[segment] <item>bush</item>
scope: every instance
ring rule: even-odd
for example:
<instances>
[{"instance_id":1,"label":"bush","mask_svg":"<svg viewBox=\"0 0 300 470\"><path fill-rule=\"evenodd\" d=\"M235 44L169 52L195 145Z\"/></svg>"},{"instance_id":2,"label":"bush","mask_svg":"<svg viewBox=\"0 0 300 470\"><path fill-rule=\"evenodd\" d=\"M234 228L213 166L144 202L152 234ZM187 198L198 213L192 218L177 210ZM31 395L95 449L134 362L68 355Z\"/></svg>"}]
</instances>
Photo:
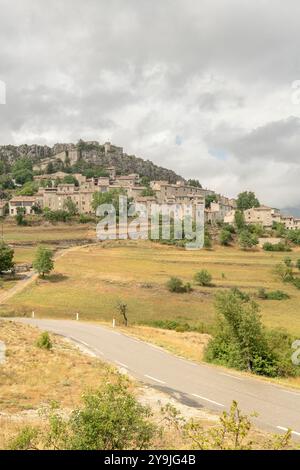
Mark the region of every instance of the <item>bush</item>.
<instances>
[{"instance_id":1,"label":"bush","mask_svg":"<svg viewBox=\"0 0 300 470\"><path fill-rule=\"evenodd\" d=\"M211 286L212 277L210 273L206 270L202 270L198 272L197 272L194 277L195 281L198 285L205 286Z\"/></svg>"},{"instance_id":2,"label":"bush","mask_svg":"<svg viewBox=\"0 0 300 470\"><path fill-rule=\"evenodd\" d=\"M300 289L300 278L293 278L292 282L294 286L298 289Z\"/></svg>"},{"instance_id":3,"label":"bush","mask_svg":"<svg viewBox=\"0 0 300 470\"><path fill-rule=\"evenodd\" d=\"M264 300L284 300L290 298L288 294L284 293L284 292L279 290L267 292L264 288L260 288L258 292L257 297Z\"/></svg>"},{"instance_id":4,"label":"bush","mask_svg":"<svg viewBox=\"0 0 300 470\"><path fill-rule=\"evenodd\" d=\"M238 239L240 247L244 250L250 249L254 247L258 244L258 239L256 234L255 233L251 233L249 230L245 229L241 231Z\"/></svg>"},{"instance_id":5,"label":"bush","mask_svg":"<svg viewBox=\"0 0 300 470\"><path fill-rule=\"evenodd\" d=\"M297 269L300 270L300 259L297 259L296 264Z\"/></svg>"},{"instance_id":6,"label":"bush","mask_svg":"<svg viewBox=\"0 0 300 470\"><path fill-rule=\"evenodd\" d=\"M48 332L43 332L39 337L36 343L37 347L48 350L52 349L52 343Z\"/></svg>"},{"instance_id":7,"label":"bush","mask_svg":"<svg viewBox=\"0 0 300 470\"><path fill-rule=\"evenodd\" d=\"M263 245L263 249L264 251L283 252L288 252L292 251L290 247L286 244L282 242L276 243L278 244L273 244L269 242L267 242Z\"/></svg>"},{"instance_id":8,"label":"bush","mask_svg":"<svg viewBox=\"0 0 300 470\"><path fill-rule=\"evenodd\" d=\"M286 264L280 263L275 266L274 271L275 275L283 282L288 283L293 282L294 277L293 276L292 268L285 265Z\"/></svg>"},{"instance_id":9,"label":"bush","mask_svg":"<svg viewBox=\"0 0 300 470\"><path fill-rule=\"evenodd\" d=\"M169 281L167 283L167 287L170 292L181 293L190 292L192 289L190 283L184 284L182 280L179 278L175 277L171 277Z\"/></svg>"},{"instance_id":10,"label":"bush","mask_svg":"<svg viewBox=\"0 0 300 470\"><path fill-rule=\"evenodd\" d=\"M228 228L223 228L220 233L219 240L221 245L224 246L228 246L232 240L232 235L231 231L228 230Z\"/></svg>"},{"instance_id":11,"label":"bush","mask_svg":"<svg viewBox=\"0 0 300 470\"><path fill-rule=\"evenodd\" d=\"M56 409L51 409L48 415L48 422L43 433L35 435L32 430L26 432L22 431L23 437L17 436L11 443L10 448L25 450L29 448L71 450L104 450L149 449L157 432L157 427L150 421L151 415L150 409L140 404L130 391L126 379L119 377L117 384L107 383L103 389L91 391L83 396L83 406L72 411L71 416L66 416Z\"/></svg>"}]
</instances>

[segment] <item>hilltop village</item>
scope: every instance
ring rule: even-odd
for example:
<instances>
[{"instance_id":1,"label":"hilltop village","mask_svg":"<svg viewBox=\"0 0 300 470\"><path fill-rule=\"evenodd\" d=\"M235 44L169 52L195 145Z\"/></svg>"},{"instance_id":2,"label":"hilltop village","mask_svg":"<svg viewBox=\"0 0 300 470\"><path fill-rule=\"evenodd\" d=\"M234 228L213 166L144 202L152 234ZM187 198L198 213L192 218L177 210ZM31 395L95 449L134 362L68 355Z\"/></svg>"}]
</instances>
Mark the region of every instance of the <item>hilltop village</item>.
<instances>
[{"instance_id":1,"label":"hilltop village","mask_svg":"<svg viewBox=\"0 0 300 470\"><path fill-rule=\"evenodd\" d=\"M18 191L10 193L10 200L0 199L0 215L16 216L21 210L25 215L33 215L44 210L57 211L64 210L71 200L76 209L76 213L90 215L94 214L93 199L95 193L106 193L113 190L123 192L135 203L149 205L154 203L163 204L178 208L182 205L190 204L195 205L201 203L205 204L205 222L213 225L219 222L233 224L237 207L236 200L217 193L210 189L203 188L199 182L194 180L185 181L181 176L174 180L174 171L168 180L157 179L157 175L150 177L141 176L137 173L126 173L126 165L123 172L112 164L103 167L103 176L91 176L86 172L78 172L70 171L82 160L88 165L96 165L100 158L102 164L106 162L128 160L128 155L123 153L122 147L117 147L108 142L101 146L97 141L89 142L82 142L78 144L57 144L54 148L56 153L36 161L33 166L33 181L35 185L35 193L31 195L18 195ZM282 223L287 230L300 229L300 219L282 215L278 209L265 206L260 206L244 210L245 223L250 224L260 224L264 227L272 227L274 222ZM16 188L21 185L14 181Z\"/></svg>"}]
</instances>

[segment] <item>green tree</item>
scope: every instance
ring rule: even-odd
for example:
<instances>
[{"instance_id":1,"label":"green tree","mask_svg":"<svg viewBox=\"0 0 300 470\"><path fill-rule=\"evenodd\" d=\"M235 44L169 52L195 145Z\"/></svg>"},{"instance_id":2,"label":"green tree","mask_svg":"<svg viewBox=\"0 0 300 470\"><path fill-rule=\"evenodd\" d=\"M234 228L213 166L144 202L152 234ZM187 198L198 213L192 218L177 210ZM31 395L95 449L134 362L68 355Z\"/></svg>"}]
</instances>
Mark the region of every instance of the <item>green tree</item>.
<instances>
[{"instance_id":1,"label":"green tree","mask_svg":"<svg viewBox=\"0 0 300 470\"><path fill-rule=\"evenodd\" d=\"M239 231L243 230L246 224L245 225L245 220L244 213L242 211L238 210L236 211L235 212L234 220L235 218L235 224L236 226L238 231Z\"/></svg>"},{"instance_id":2,"label":"green tree","mask_svg":"<svg viewBox=\"0 0 300 470\"><path fill-rule=\"evenodd\" d=\"M72 175L66 175L63 179L63 183L68 184L73 184L78 187L79 185L79 183L77 179Z\"/></svg>"},{"instance_id":3,"label":"green tree","mask_svg":"<svg viewBox=\"0 0 300 470\"><path fill-rule=\"evenodd\" d=\"M152 188L148 187L144 189L141 194L142 197L154 197L156 194L154 190Z\"/></svg>"},{"instance_id":4,"label":"green tree","mask_svg":"<svg viewBox=\"0 0 300 470\"><path fill-rule=\"evenodd\" d=\"M17 215L15 216L16 222L18 226L23 226L27 225L27 222L25 218L25 208L21 207L18 207L17 210Z\"/></svg>"},{"instance_id":5,"label":"green tree","mask_svg":"<svg viewBox=\"0 0 300 470\"><path fill-rule=\"evenodd\" d=\"M189 179L187 182L188 185L191 186L199 188L202 188L202 186L200 182L198 181L200 180L193 179Z\"/></svg>"},{"instance_id":6,"label":"green tree","mask_svg":"<svg viewBox=\"0 0 300 470\"><path fill-rule=\"evenodd\" d=\"M33 268L38 272L40 276L44 278L45 274L49 274L53 269L54 268L53 253L51 250L45 247L39 247L37 251L36 256L33 262Z\"/></svg>"},{"instance_id":7,"label":"green tree","mask_svg":"<svg viewBox=\"0 0 300 470\"><path fill-rule=\"evenodd\" d=\"M64 203L64 208L69 214L69 215L73 217L74 216L78 214L78 209L76 204L71 198L67 198Z\"/></svg>"},{"instance_id":8,"label":"green tree","mask_svg":"<svg viewBox=\"0 0 300 470\"><path fill-rule=\"evenodd\" d=\"M22 188L17 191L17 195L28 196L33 196L38 190L38 184L35 182L31 181L27 181L23 186Z\"/></svg>"},{"instance_id":9,"label":"green tree","mask_svg":"<svg viewBox=\"0 0 300 470\"><path fill-rule=\"evenodd\" d=\"M228 229L224 228L223 228L220 233L219 238L220 244L224 246L226 246L230 245L231 241L233 240L232 235L232 234Z\"/></svg>"},{"instance_id":10,"label":"green tree","mask_svg":"<svg viewBox=\"0 0 300 470\"><path fill-rule=\"evenodd\" d=\"M277 374L276 365L268 346L264 330L259 313L259 309L257 304L250 300L244 300L241 296L234 292L219 292L216 297L216 307L218 315L217 329L216 334L209 344L206 353L206 357L210 361L258 373L274 376Z\"/></svg>"},{"instance_id":11,"label":"green tree","mask_svg":"<svg viewBox=\"0 0 300 470\"><path fill-rule=\"evenodd\" d=\"M254 192L248 191L244 191L238 195L237 202L237 207L238 209L243 211L254 207L259 207L260 203L256 196Z\"/></svg>"},{"instance_id":12,"label":"green tree","mask_svg":"<svg viewBox=\"0 0 300 470\"><path fill-rule=\"evenodd\" d=\"M239 237L238 239L240 247L244 250L250 249L258 245L258 239L256 235L257 234L252 233L247 230L242 230L239 235Z\"/></svg>"},{"instance_id":13,"label":"green tree","mask_svg":"<svg viewBox=\"0 0 300 470\"><path fill-rule=\"evenodd\" d=\"M14 268L14 263L13 259L14 255L14 251L10 246L6 244L2 241L0 244L0 273L11 270Z\"/></svg>"},{"instance_id":14,"label":"green tree","mask_svg":"<svg viewBox=\"0 0 300 470\"><path fill-rule=\"evenodd\" d=\"M205 198L205 207L208 208L209 208L212 202L218 202L218 196L215 194L211 194L213 195L207 195Z\"/></svg>"},{"instance_id":15,"label":"green tree","mask_svg":"<svg viewBox=\"0 0 300 470\"><path fill-rule=\"evenodd\" d=\"M210 273L207 270L203 269L195 274L194 279L197 284L203 286L211 286L212 277Z\"/></svg>"}]
</instances>

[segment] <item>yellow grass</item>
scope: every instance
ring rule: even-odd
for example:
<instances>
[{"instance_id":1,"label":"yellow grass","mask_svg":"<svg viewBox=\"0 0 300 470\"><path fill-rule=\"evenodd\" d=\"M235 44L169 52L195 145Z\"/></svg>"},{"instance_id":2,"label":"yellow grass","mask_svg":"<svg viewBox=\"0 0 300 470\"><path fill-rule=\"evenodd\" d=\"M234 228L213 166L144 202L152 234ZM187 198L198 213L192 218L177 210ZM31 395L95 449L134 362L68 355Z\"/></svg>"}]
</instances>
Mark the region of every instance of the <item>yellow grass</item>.
<instances>
[{"instance_id":1,"label":"yellow grass","mask_svg":"<svg viewBox=\"0 0 300 470\"><path fill-rule=\"evenodd\" d=\"M276 263L282 261L284 253L245 252L232 248L218 248L212 251L203 250L192 252L145 242L111 242L102 245L86 247L66 254L56 261L55 272L60 274L45 281L39 281L11 299L0 310L2 314L27 315L33 310L41 317L74 318L76 311L80 314L81 320L110 321L117 316L116 304L118 299L124 300L128 305L129 323L149 324L158 320L174 320L196 326L212 326L215 320L214 295L217 289L223 289L236 286L253 294L261 287L284 290L292 298L284 301L259 301L263 320L268 327L283 327L293 334L300 336L300 317L299 313L300 293L294 286L283 283L275 278L272 272ZM212 275L215 288L206 288L194 286L194 291L189 294L176 294L168 292L165 285L170 276L179 276L185 281L192 281L194 274L201 269L208 269ZM295 251L289 255L294 259L300 258L300 251Z\"/></svg>"}]
</instances>

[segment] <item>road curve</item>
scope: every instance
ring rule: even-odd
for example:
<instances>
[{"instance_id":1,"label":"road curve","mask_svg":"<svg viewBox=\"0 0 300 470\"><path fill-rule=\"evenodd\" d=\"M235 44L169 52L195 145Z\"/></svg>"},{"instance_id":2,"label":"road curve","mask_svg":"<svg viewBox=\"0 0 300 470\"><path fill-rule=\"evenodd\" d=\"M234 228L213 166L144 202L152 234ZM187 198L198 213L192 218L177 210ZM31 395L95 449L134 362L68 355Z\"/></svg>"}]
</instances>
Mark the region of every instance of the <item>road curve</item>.
<instances>
[{"instance_id":1,"label":"road curve","mask_svg":"<svg viewBox=\"0 0 300 470\"><path fill-rule=\"evenodd\" d=\"M277 433L283 432L289 428L293 430L293 437L300 440L300 392L279 386L254 378L232 373L228 371L204 364L198 364L175 356L162 349L119 332L102 326L87 323L65 320L22 319L14 319L69 338L84 345L100 358L128 370L128 373L140 380L168 394L187 405L219 412L229 408L232 400L236 400L243 411L247 413L258 412L258 417L253 419L258 427Z\"/></svg>"}]
</instances>

